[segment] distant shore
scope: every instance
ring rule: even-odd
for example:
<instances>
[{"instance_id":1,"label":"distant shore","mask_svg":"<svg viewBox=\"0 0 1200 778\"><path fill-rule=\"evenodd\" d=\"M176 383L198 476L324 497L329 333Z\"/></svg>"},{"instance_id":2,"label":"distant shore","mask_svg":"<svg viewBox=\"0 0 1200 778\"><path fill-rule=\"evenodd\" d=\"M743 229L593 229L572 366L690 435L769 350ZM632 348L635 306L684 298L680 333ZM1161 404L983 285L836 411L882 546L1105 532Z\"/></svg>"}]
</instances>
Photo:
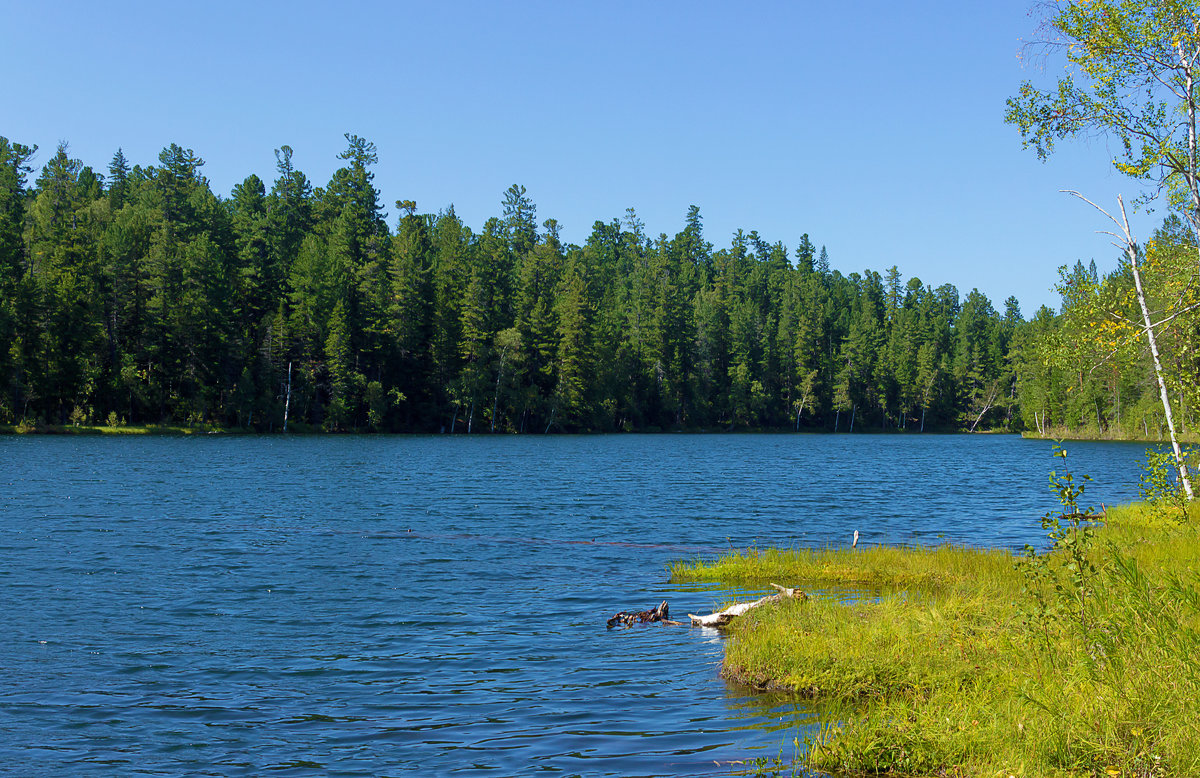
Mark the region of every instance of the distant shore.
<instances>
[{"instance_id":1,"label":"distant shore","mask_svg":"<svg viewBox=\"0 0 1200 778\"><path fill-rule=\"evenodd\" d=\"M453 434L459 436L538 436L536 432L519 433L479 430L469 433L460 428L454 434L447 431L381 431L368 428L358 428L335 431L297 422L292 424L286 434L279 429L262 430L244 427L224 427L217 425L139 424L98 425L80 424L0 424L0 435L70 435L93 436L182 435L224 434L241 435L327 435L334 436L350 434L377 435L420 435ZM560 435L626 434L632 435L691 434L765 434L778 435L801 434L824 435L867 435L912 436L1022 434L1014 431L999 429L977 430L973 432L963 429L928 430L924 432L892 429L860 429L853 432L824 429L761 428L743 427L732 428L721 426L673 428L648 427L630 430L600 431L576 431L564 432L555 430L541 434Z\"/></svg>"},{"instance_id":2,"label":"distant shore","mask_svg":"<svg viewBox=\"0 0 1200 778\"><path fill-rule=\"evenodd\" d=\"M1109 430L1099 431L1084 429L1075 430L1062 428L1053 428L1043 433L1028 430L1021 432L1022 437L1030 439L1043 440L1133 442L1150 443L1169 443L1169 438L1164 434L1132 434L1119 430ZM1178 434L1178 439L1181 444L1195 445L1200 443L1200 433L1189 433Z\"/></svg>"},{"instance_id":3,"label":"distant shore","mask_svg":"<svg viewBox=\"0 0 1200 778\"><path fill-rule=\"evenodd\" d=\"M860 429L854 432L813 429L796 431L792 429L706 427L671 429L649 428L616 432L610 434L803 434L858 435L884 434L905 436L971 434L981 435L998 434L1019 434L1025 439L1053 441L1094 441L1163 444L1169 442L1164 436L1126 435L1110 431L1054 429L1044 433L998 429L978 430L973 433L966 430L932 430L918 432L893 429L883 430ZM108 436L225 434L240 435L267 435L284 434L280 429L264 430L242 427L224 427L216 425L144 424L115 425L59 424L0 424L0 435L18 434ZM440 434L436 432L382 432L367 428L332 431L301 423L293 423L287 434L312 435L377 434ZM1180 444L1200 445L1200 433L1188 433L1179 435ZM471 435L511 435L522 433L477 431ZM550 434L598 434L590 432L574 432L564 433L555 431ZM468 435L461 428L454 435Z\"/></svg>"}]
</instances>

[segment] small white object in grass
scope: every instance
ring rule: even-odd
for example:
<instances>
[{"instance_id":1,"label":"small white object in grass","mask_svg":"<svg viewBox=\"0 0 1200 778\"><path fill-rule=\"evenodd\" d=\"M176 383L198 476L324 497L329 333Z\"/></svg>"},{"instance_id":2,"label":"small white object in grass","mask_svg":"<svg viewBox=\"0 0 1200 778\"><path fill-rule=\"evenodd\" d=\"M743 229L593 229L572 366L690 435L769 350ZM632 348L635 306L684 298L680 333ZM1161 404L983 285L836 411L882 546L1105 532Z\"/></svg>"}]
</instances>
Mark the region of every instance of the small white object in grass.
<instances>
[{"instance_id":1,"label":"small white object in grass","mask_svg":"<svg viewBox=\"0 0 1200 778\"><path fill-rule=\"evenodd\" d=\"M859 531L855 530L853 535L853 539L852 548L856 547L859 539Z\"/></svg>"}]
</instances>

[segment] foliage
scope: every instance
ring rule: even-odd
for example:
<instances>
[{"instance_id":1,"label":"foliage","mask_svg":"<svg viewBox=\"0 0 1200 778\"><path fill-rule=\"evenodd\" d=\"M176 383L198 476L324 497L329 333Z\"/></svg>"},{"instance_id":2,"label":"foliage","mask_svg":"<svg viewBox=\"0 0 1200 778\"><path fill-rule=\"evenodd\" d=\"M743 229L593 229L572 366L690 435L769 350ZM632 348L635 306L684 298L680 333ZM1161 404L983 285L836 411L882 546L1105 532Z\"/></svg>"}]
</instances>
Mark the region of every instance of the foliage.
<instances>
[{"instance_id":1,"label":"foliage","mask_svg":"<svg viewBox=\"0 0 1200 778\"><path fill-rule=\"evenodd\" d=\"M1140 494L1149 506L1166 516L1181 520L1186 520L1188 499L1178 480L1178 471L1174 457L1170 451L1150 448L1146 453L1146 461L1139 479Z\"/></svg>"},{"instance_id":2,"label":"foliage","mask_svg":"<svg viewBox=\"0 0 1200 778\"><path fill-rule=\"evenodd\" d=\"M1112 161L1117 170L1171 192L1173 205L1183 205L1198 236L1200 232L1200 168L1197 157L1196 69L1200 55L1200 17L1195 0L1064 0L1050 4L1040 45L1063 52L1067 66L1055 89L1044 91L1025 81L1016 97L1008 101L1007 120L1019 127L1026 146L1033 146L1044 159L1058 139L1099 132L1115 139L1116 156Z\"/></svg>"}]
</instances>

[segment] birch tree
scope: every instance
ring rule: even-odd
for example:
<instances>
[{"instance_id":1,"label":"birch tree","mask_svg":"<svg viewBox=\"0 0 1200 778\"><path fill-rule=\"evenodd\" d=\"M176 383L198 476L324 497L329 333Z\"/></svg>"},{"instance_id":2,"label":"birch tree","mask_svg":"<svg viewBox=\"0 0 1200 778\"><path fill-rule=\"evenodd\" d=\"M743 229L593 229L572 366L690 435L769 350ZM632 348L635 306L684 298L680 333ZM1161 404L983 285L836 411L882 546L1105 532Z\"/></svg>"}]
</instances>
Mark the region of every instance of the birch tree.
<instances>
[{"instance_id":1,"label":"birch tree","mask_svg":"<svg viewBox=\"0 0 1200 778\"><path fill-rule=\"evenodd\" d=\"M1125 206L1122 198L1118 196L1121 218L1119 222L1114 216L1079 193L1071 191L1068 193L1093 206L1111 220L1120 232L1104 232L1115 239L1114 245L1124 252L1134 280L1136 298L1142 322L1139 328L1146 339L1153 364L1156 382L1181 486L1188 500L1192 500L1194 496L1188 467L1177 437L1174 418L1155 331L1178 313L1154 323L1147 301L1140 263L1140 250L1130 228Z\"/></svg>"},{"instance_id":2,"label":"birch tree","mask_svg":"<svg viewBox=\"0 0 1200 778\"><path fill-rule=\"evenodd\" d=\"M1195 0L1064 0L1043 6L1049 10L1035 44L1064 53L1068 67L1054 91L1044 91L1025 81L1016 97L1009 99L1006 120L1019 128L1025 147L1033 147L1043 160L1053 149L1056 141L1081 135L1100 135L1115 140L1112 163L1117 170L1148 185L1146 199L1165 194L1171 205L1186 216L1200 248L1200 159L1197 148L1198 101L1196 80L1200 49L1200 3ZM1185 461L1179 447L1154 329L1166 320L1154 324L1146 299L1138 253L1120 197L1121 222L1076 192L1070 192L1105 213L1121 233L1110 233L1127 257L1134 276L1142 330L1152 356L1156 381L1182 485L1190 500L1192 490Z\"/></svg>"}]
</instances>

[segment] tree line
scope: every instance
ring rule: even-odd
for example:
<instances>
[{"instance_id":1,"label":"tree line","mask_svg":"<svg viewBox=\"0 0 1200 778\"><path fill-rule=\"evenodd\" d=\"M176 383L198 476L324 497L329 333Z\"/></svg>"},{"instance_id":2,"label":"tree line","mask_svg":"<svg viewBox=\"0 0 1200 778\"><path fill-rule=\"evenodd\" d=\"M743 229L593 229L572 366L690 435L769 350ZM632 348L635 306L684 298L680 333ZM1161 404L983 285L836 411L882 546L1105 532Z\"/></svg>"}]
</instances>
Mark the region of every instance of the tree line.
<instances>
[{"instance_id":1,"label":"tree line","mask_svg":"<svg viewBox=\"0 0 1200 778\"><path fill-rule=\"evenodd\" d=\"M607 431L672 429L921 430L1020 428L1032 413L1020 400L1022 348L1043 314L1026 324L1014 297L998 312L983 293L903 279L898 270L841 274L804 234L795 249L740 230L719 250L705 239L700 211L691 206L678 233L650 236L632 208L621 218L595 222L583 246L563 242L555 219L540 221L524 186L504 191L500 213L474 231L451 208L422 214L412 200L396 201L397 219L390 225L373 181L378 149L349 133L341 165L325 186L315 186L295 167L289 146L276 150L277 176L270 186L251 174L226 197L213 194L195 152L172 143L151 166L133 164L118 150L103 174L73 158L62 143L34 177L35 147L0 139L0 424L208 424L268 431L290 429L479 432Z\"/></svg>"}]
</instances>

